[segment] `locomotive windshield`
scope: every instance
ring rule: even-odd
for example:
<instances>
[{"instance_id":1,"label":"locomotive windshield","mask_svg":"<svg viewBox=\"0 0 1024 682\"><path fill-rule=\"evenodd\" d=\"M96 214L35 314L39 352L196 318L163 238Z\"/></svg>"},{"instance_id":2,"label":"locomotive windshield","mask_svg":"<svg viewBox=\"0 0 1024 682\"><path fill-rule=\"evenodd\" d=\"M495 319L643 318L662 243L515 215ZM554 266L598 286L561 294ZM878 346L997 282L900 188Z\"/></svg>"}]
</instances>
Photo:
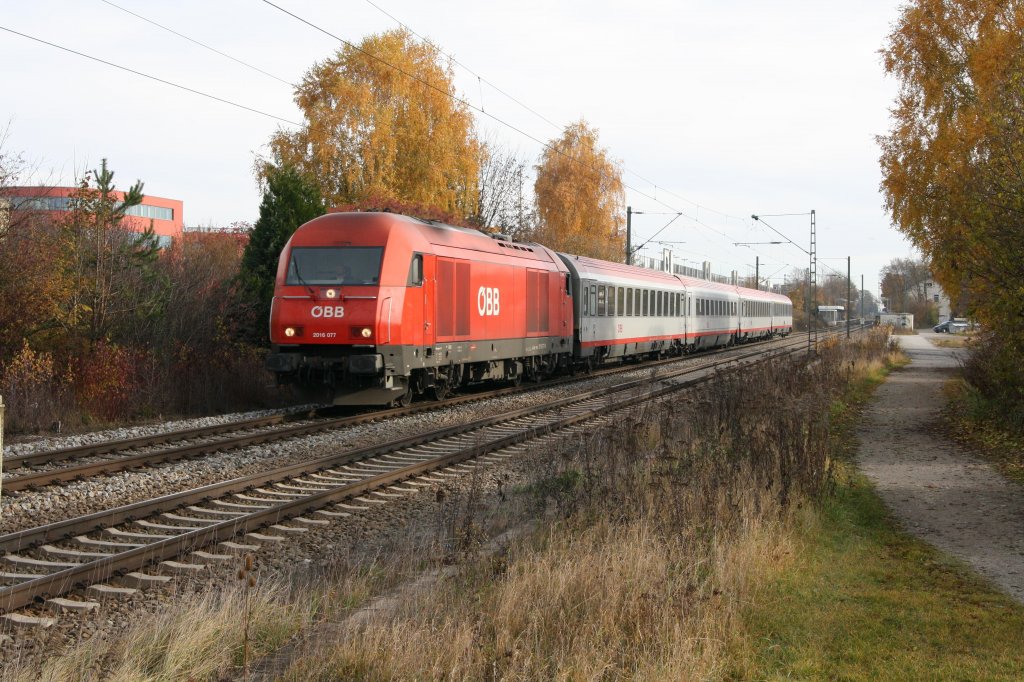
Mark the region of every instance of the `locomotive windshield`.
<instances>
[{"instance_id":1,"label":"locomotive windshield","mask_svg":"<svg viewBox=\"0 0 1024 682\"><path fill-rule=\"evenodd\" d=\"M286 281L286 285L377 285L379 280L383 247L294 247L291 252Z\"/></svg>"}]
</instances>

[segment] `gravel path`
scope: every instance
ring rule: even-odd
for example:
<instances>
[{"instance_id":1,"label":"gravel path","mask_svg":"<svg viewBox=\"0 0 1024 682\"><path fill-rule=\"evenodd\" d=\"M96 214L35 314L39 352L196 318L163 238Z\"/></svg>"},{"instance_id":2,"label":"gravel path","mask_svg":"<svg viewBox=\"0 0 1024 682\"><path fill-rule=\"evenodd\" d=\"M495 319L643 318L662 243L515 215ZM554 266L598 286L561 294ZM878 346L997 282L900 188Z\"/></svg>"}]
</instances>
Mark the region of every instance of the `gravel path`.
<instances>
[{"instance_id":1,"label":"gravel path","mask_svg":"<svg viewBox=\"0 0 1024 682\"><path fill-rule=\"evenodd\" d=\"M927 338L941 335L925 333L913 336L899 336L899 342L912 361L908 366L891 374L867 409L860 433L859 459L863 470L873 482L883 499L908 531L965 562L1020 602L1024 602L1024 489L998 474L994 468L957 444L939 435L935 427L941 418L945 400L941 387L958 369L957 350L933 346Z\"/></svg>"}]
</instances>

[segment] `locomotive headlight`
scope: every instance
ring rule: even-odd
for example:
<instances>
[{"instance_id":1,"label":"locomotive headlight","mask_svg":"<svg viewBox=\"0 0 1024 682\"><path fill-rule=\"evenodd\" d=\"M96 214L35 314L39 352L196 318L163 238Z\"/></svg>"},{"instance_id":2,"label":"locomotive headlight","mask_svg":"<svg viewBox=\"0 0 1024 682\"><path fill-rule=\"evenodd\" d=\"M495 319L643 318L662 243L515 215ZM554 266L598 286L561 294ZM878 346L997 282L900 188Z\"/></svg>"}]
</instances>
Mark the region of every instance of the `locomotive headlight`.
<instances>
[{"instance_id":1,"label":"locomotive headlight","mask_svg":"<svg viewBox=\"0 0 1024 682\"><path fill-rule=\"evenodd\" d=\"M329 299L336 299L338 295L338 291L335 289L327 289L325 292L325 297Z\"/></svg>"},{"instance_id":2,"label":"locomotive headlight","mask_svg":"<svg viewBox=\"0 0 1024 682\"><path fill-rule=\"evenodd\" d=\"M363 328L361 332L361 335L365 338L370 338L372 334L372 330L369 328Z\"/></svg>"},{"instance_id":3,"label":"locomotive headlight","mask_svg":"<svg viewBox=\"0 0 1024 682\"><path fill-rule=\"evenodd\" d=\"M296 329L293 327L286 327L284 331L285 336L288 337L294 337L296 334Z\"/></svg>"}]
</instances>

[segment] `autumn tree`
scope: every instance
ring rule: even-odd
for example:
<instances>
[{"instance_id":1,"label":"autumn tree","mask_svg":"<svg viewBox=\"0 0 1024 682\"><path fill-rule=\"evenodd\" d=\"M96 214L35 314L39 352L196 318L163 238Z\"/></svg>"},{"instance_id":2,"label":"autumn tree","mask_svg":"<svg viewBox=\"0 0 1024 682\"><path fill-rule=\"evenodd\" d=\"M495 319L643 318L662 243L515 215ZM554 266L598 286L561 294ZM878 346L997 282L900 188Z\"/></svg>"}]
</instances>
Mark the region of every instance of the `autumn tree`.
<instances>
[{"instance_id":1,"label":"autumn tree","mask_svg":"<svg viewBox=\"0 0 1024 682\"><path fill-rule=\"evenodd\" d=\"M881 137L882 190L896 226L915 243L931 264L935 277L952 298L968 293L971 313L993 331L992 341L1000 346L991 367L1005 367L1004 376L987 382L990 387L1000 386L1008 405L1024 403L1024 383L1018 370L1024 358L1024 229L1024 7L1016 0L913 0L905 5L882 53L887 72L899 78L900 94L892 110L893 121L889 134Z\"/></svg>"},{"instance_id":2,"label":"autumn tree","mask_svg":"<svg viewBox=\"0 0 1024 682\"><path fill-rule=\"evenodd\" d=\"M624 258L624 193L620 167L598 143L598 131L582 120L566 127L561 137L551 142L545 149L536 168L535 195L539 223L536 235L536 240L559 251L622 262Z\"/></svg>"},{"instance_id":3,"label":"autumn tree","mask_svg":"<svg viewBox=\"0 0 1024 682\"><path fill-rule=\"evenodd\" d=\"M299 226L325 213L319 189L313 181L291 166L276 167L270 165L261 173L265 179L265 187L258 218L251 232L241 260L239 277L244 301L252 311L254 328L250 334L255 340L267 341L267 325L279 258L287 241Z\"/></svg>"},{"instance_id":4,"label":"autumn tree","mask_svg":"<svg viewBox=\"0 0 1024 682\"><path fill-rule=\"evenodd\" d=\"M272 136L270 144L276 166L289 165L316 181L327 205L358 204L371 198L390 199L427 205L467 218L476 211L478 162L471 111L456 98L452 69L434 45L416 40L404 29L366 37L358 46L346 45L331 58L313 65L295 91L295 100L305 116L305 124L295 132L280 131Z\"/></svg>"},{"instance_id":5,"label":"autumn tree","mask_svg":"<svg viewBox=\"0 0 1024 682\"><path fill-rule=\"evenodd\" d=\"M72 293L68 247L65 233L41 212L30 209L23 198L8 194L7 189L21 184L30 170L22 154L8 152L4 147L6 135L0 132L0 366L21 348L26 340L31 341L36 349L47 349L49 345L46 337L53 329L55 320L59 319L63 303Z\"/></svg>"}]
</instances>

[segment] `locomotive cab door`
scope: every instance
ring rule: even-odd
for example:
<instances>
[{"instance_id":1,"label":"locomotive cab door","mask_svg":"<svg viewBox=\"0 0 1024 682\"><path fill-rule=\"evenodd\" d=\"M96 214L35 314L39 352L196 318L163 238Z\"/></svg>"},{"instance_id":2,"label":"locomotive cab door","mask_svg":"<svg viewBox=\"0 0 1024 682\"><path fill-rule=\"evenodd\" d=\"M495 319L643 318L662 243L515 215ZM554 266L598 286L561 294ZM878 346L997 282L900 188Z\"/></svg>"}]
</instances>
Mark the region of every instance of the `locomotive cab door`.
<instances>
[{"instance_id":1,"label":"locomotive cab door","mask_svg":"<svg viewBox=\"0 0 1024 682\"><path fill-rule=\"evenodd\" d=\"M436 291L436 261L434 257L421 254L414 254L412 271L415 275L418 262L420 285L420 295L417 299L417 318L422 320L422 342L424 358L424 364L432 365L434 361L428 360L432 355L436 337L435 318L433 314Z\"/></svg>"}]
</instances>

